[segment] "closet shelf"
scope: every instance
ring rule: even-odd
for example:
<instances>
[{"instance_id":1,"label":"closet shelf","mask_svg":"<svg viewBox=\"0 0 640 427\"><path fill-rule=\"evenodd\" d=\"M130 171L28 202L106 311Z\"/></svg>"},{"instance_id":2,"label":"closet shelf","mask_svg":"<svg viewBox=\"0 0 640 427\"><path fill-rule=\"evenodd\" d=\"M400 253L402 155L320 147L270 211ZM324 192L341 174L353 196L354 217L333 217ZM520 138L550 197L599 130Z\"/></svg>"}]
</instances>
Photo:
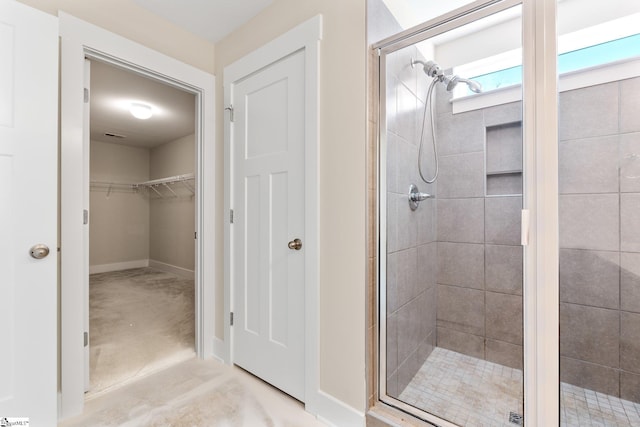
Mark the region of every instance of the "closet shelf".
<instances>
[{"instance_id":1,"label":"closet shelf","mask_svg":"<svg viewBox=\"0 0 640 427\"><path fill-rule=\"evenodd\" d=\"M157 179L134 184L134 188L138 189L143 188L152 191L161 198L167 197L166 192L164 193L159 189L162 188L169 191L173 197L180 197L171 186L181 183L191 194L192 196L195 195L195 187L189 182L195 180L194 174L190 173Z\"/></svg>"},{"instance_id":2,"label":"closet shelf","mask_svg":"<svg viewBox=\"0 0 640 427\"><path fill-rule=\"evenodd\" d=\"M193 173L185 174L179 175L147 181L135 184L134 185L138 186L145 187L163 184L174 184L180 182L184 182L196 179L195 178Z\"/></svg>"},{"instance_id":3,"label":"closet shelf","mask_svg":"<svg viewBox=\"0 0 640 427\"><path fill-rule=\"evenodd\" d=\"M90 181L91 190L100 191L107 191L107 198L113 191L128 192L140 192L140 190L146 190L147 193L156 195L161 198L172 197L177 197L181 196L177 192L175 186L179 184L188 190L191 196L195 195L195 187L193 183L195 177L193 173L178 175L152 180L136 183L126 183L102 181Z\"/></svg>"},{"instance_id":4,"label":"closet shelf","mask_svg":"<svg viewBox=\"0 0 640 427\"><path fill-rule=\"evenodd\" d=\"M112 192L122 192L133 193L139 191L130 183L126 183L103 181L90 181L90 191L106 191L106 196L109 197Z\"/></svg>"}]
</instances>

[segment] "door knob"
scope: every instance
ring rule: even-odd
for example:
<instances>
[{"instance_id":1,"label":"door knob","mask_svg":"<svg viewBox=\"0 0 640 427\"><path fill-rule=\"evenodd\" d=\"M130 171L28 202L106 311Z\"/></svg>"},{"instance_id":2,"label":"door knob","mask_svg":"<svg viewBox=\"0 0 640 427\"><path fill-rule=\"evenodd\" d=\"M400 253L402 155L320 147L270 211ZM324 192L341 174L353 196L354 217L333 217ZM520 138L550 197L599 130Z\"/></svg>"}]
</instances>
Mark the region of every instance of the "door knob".
<instances>
[{"instance_id":1,"label":"door knob","mask_svg":"<svg viewBox=\"0 0 640 427\"><path fill-rule=\"evenodd\" d=\"M33 258L38 259L42 259L48 256L48 255L50 251L48 247L49 246L47 246L43 244L39 244L32 246L30 250L30 254Z\"/></svg>"},{"instance_id":2,"label":"door knob","mask_svg":"<svg viewBox=\"0 0 640 427\"><path fill-rule=\"evenodd\" d=\"M302 247L302 241L298 238L296 238L288 243L288 247L293 250L300 250Z\"/></svg>"}]
</instances>

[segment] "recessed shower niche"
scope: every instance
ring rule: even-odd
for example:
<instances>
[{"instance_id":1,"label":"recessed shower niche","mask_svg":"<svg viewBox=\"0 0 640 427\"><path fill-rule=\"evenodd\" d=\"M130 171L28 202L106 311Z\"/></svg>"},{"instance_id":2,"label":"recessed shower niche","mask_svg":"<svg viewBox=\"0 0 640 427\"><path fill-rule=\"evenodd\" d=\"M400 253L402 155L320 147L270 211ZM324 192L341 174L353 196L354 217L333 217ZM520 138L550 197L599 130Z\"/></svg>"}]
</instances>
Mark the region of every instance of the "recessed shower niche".
<instances>
[{"instance_id":1,"label":"recessed shower niche","mask_svg":"<svg viewBox=\"0 0 640 427\"><path fill-rule=\"evenodd\" d=\"M487 127L486 131L486 196L509 195L518 195L522 194L522 121Z\"/></svg>"}]
</instances>

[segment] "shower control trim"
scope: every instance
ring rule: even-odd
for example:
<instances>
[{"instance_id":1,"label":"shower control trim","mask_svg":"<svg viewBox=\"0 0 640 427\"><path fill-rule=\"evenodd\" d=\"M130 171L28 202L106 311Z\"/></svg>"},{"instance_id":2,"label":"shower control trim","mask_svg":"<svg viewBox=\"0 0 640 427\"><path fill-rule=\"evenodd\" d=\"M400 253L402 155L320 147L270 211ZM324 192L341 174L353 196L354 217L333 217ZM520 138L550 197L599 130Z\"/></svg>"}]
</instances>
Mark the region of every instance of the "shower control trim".
<instances>
[{"instance_id":1,"label":"shower control trim","mask_svg":"<svg viewBox=\"0 0 640 427\"><path fill-rule=\"evenodd\" d=\"M413 212L419 207L419 203L429 198L433 198L433 196L427 193L420 192L418 188L415 184L411 184L409 188L409 195L408 199L410 208Z\"/></svg>"}]
</instances>

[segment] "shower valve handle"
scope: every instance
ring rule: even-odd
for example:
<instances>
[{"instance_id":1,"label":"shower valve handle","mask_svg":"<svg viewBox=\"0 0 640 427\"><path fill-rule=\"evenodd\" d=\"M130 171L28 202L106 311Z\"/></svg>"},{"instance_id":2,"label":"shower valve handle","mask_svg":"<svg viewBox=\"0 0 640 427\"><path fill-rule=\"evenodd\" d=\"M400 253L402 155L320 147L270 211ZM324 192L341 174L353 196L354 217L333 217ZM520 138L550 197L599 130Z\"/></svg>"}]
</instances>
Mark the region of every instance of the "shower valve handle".
<instances>
[{"instance_id":1,"label":"shower valve handle","mask_svg":"<svg viewBox=\"0 0 640 427\"><path fill-rule=\"evenodd\" d=\"M419 207L419 203L429 198L432 198L433 196L427 193L420 192L418 188L415 184L411 184L409 190L409 195L408 199L411 210L415 210Z\"/></svg>"},{"instance_id":2,"label":"shower valve handle","mask_svg":"<svg viewBox=\"0 0 640 427\"><path fill-rule=\"evenodd\" d=\"M431 195L426 193L419 192L417 193L410 194L410 198L411 200L416 202L420 202L432 197Z\"/></svg>"}]
</instances>

